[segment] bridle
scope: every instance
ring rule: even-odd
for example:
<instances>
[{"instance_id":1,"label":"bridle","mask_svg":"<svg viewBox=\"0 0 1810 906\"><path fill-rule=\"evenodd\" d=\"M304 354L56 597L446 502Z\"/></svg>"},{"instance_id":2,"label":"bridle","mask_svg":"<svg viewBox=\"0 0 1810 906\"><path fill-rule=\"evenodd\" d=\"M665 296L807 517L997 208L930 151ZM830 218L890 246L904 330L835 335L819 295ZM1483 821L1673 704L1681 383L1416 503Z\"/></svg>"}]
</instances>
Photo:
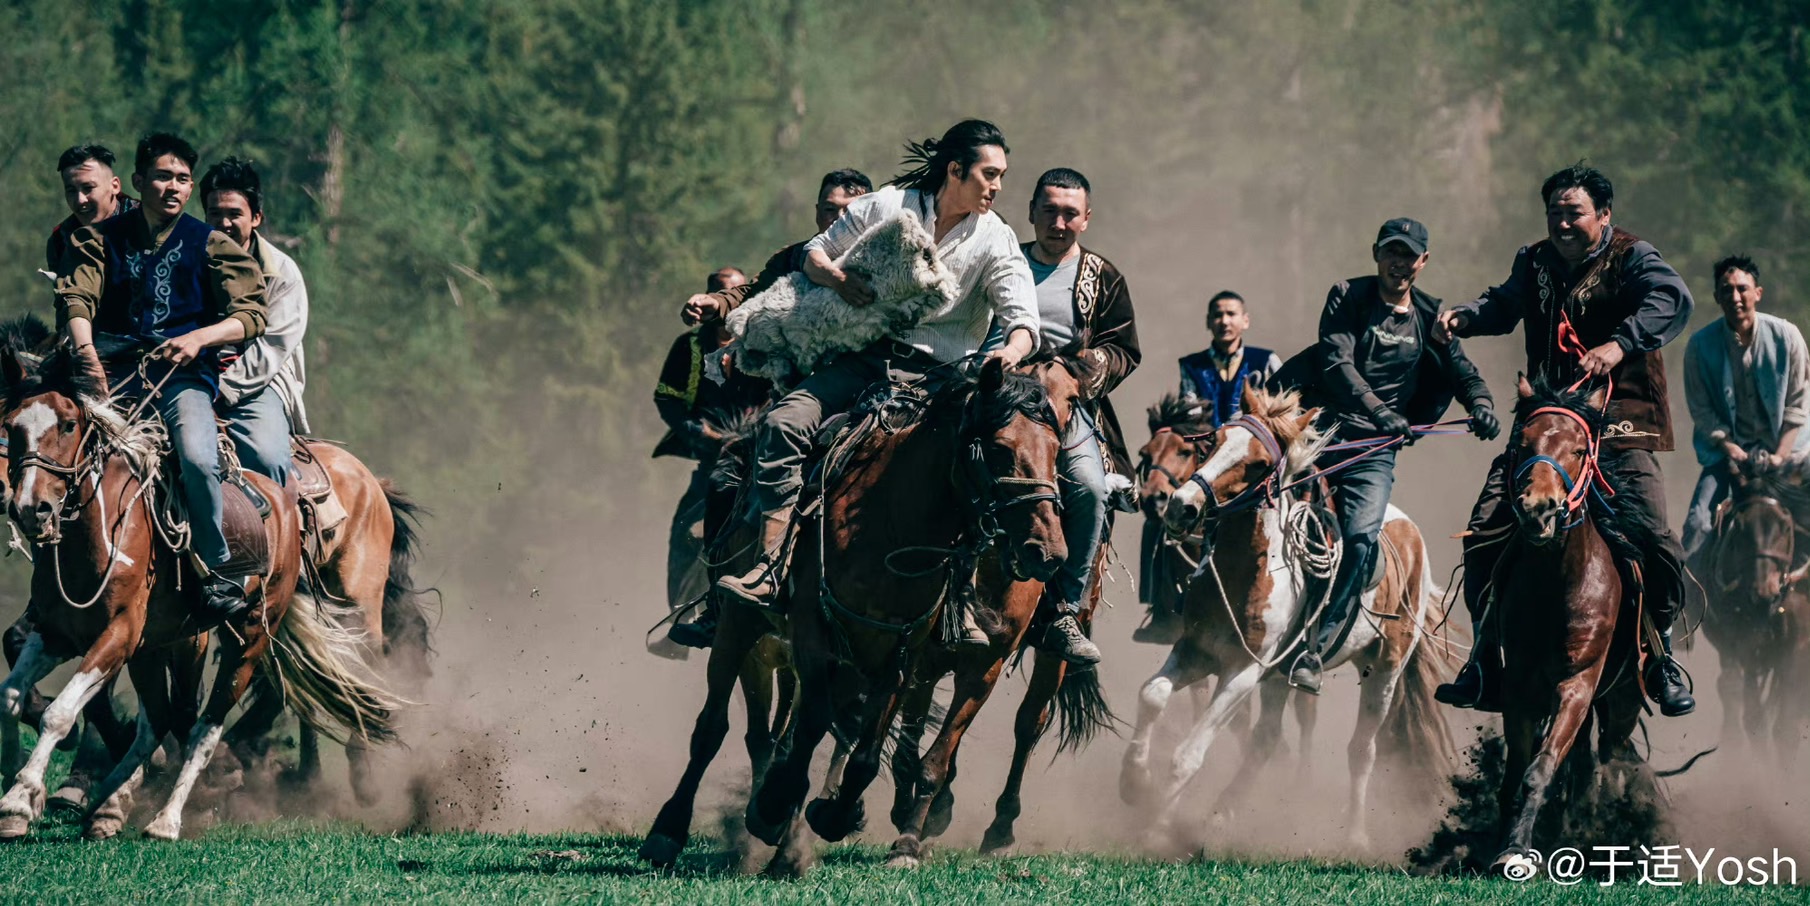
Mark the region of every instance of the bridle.
<instances>
[{"instance_id":1,"label":"bridle","mask_svg":"<svg viewBox=\"0 0 1810 906\"><path fill-rule=\"evenodd\" d=\"M1527 418L1529 422L1543 415L1555 415L1570 419L1583 431L1586 439L1586 449L1583 464L1578 475L1573 476L1567 468L1554 457L1539 453L1524 460L1515 473L1516 486L1536 465L1545 464L1555 471L1566 489L1566 516L1568 520L1562 528L1569 529L1581 523L1585 514L1585 504L1593 490L1603 499L1614 495L1600 466L1601 440L1583 415L1571 409L1555 406L1536 408Z\"/></svg>"},{"instance_id":2,"label":"bridle","mask_svg":"<svg viewBox=\"0 0 1810 906\"><path fill-rule=\"evenodd\" d=\"M966 405L957 438L956 475L952 477L956 484L967 488L967 505L973 519L978 543L998 542L1008 534L999 521L1000 515L1011 508L1048 501L1061 511L1061 498L1056 481L1041 478L997 475L986 462L985 440L974 428L974 399ZM1056 424L1054 412L1045 401L1043 412L1030 418L1053 428Z\"/></svg>"},{"instance_id":3,"label":"bridle","mask_svg":"<svg viewBox=\"0 0 1810 906\"><path fill-rule=\"evenodd\" d=\"M1254 436L1271 460L1267 473L1262 480L1251 484L1226 501L1219 501L1210 481L1202 472L1197 471L1187 480L1204 492L1201 520L1209 521L1261 506L1273 505L1280 490L1279 485L1285 460L1281 443L1269 427L1247 414L1242 414L1222 424L1221 431L1242 426Z\"/></svg>"},{"instance_id":4,"label":"bridle","mask_svg":"<svg viewBox=\"0 0 1810 906\"><path fill-rule=\"evenodd\" d=\"M1187 481L1167 468L1155 462L1147 452L1142 454L1138 468L1139 484L1147 483L1152 473L1164 475L1175 489L1180 487ZM1152 439L1165 433L1176 434L1187 444L1192 456L1198 460L1202 453L1199 440L1180 435L1173 427L1165 426L1155 430Z\"/></svg>"},{"instance_id":5,"label":"bridle","mask_svg":"<svg viewBox=\"0 0 1810 906\"><path fill-rule=\"evenodd\" d=\"M1713 573L1713 578L1725 593L1740 584L1741 579L1728 580L1721 549L1732 536L1727 527L1738 521L1747 513L1763 509L1785 523L1786 551L1754 549L1751 553L1755 560L1771 562L1777 565L1781 573L1781 581L1778 594L1769 600L1759 601L1757 594L1754 598L1758 603L1772 605L1789 593L1791 588L1810 574L1810 560L1795 571L1795 544L1797 529L1790 511L1776 498L1756 493L1739 501L1719 526Z\"/></svg>"},{"instance_id":6,"label":"bridle","mask_svg":"<svg viewBox=\"0 0 1810 906\"><path fill-rule=\"evenodd\" d=\"M65 505L69 497L82 483L80 478L98 471L97 466L105 457L96 455L97 444L93 441L100 434L83 421L75 459L70 463L64 463L47 457L36 451L27 452L16 457L9 456L8 477L15 494L21 483L20 479L25 469L36 467L64 479L65 487L54 503L61 521L71 521L79 516L79 512L72 511Z\"/></svg>"}]
</instances>

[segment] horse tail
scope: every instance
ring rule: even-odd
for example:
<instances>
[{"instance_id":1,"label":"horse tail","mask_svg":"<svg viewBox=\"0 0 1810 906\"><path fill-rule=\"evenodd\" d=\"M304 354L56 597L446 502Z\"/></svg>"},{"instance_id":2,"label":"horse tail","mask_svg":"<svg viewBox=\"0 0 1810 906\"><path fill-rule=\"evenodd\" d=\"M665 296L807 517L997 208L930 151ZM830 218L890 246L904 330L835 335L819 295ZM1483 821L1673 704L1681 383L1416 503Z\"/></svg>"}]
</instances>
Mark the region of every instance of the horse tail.
<instances>
[{"instance_id":1,"label":"horse tail","mask_svg":"<svg viewBox=\"0 0 1810 906\"><path fill-rule=\"evenodd\" d=\"M433 653L427 596L437 590L414 587L411 574L419 546L418 531L420 520L428 511L408 497L386 479L379 482L390 508L393 524L390 563L381 606L381 618L385 641L385 654L393 658L406 657L413 671L423 677L429 675L428 656Z\"/></svg>"},{"instance_id":2,"label":"horse tail","mask_svg":"<svg viewBox=\"0 0 1810 906\"><path fill-rule=\"evenodd\" d=\"M1431 632L1427 619L1433 602L1440 601L1445 593L1432 579L1424 562L1421 566L1420 604L1410 610L1423 625L1404 665L1396 694L1396 702L1386 718L1380 739L1387 756L1420 775L1409 780L1415 789L1435 789L1439 784L1423 784L1418 781L1428 778L1442 780L1454 774L1457 766L1456 748L1442 708L1433 696L1437 686L1456 672L1460 664L1448 640Z\"/></svg>"},{"instance_id":3,"label":"horse tail","mask_svg":"<svg viewBox=\"0 0 1810 906\"><path fill-rule=\"evenodd\" d=\"M1096 668L1077 672L1072 666L1066 672L1056 691L1056 699L1059 743L1056 754L1083 749L1103 729L1115 732L1119 720L1112 711L1103 694Z\"/></svg>"},{"instance_id":4,"label":"horse tail","mask_svg":"<svg viewBox=\"0 0 1810 906\"><path fill-rule=\"evenodd\" d=\"M268 681L304 724L343 743L353 739L374 743L388 743L397 740L392 714L409 703L382 686L363 669L364 633L346 628L326 612L312 595L296 592L273 638L270 655L259 663Z\"/></svg>"}]
</instances>

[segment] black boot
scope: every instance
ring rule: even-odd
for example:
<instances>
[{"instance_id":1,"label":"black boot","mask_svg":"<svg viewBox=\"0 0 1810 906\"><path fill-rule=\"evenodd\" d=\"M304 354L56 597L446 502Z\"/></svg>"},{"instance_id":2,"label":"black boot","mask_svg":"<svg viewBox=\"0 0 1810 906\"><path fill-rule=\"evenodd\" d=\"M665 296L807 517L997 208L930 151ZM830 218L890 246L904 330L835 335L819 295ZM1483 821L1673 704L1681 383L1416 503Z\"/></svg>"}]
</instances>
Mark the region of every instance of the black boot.
<instances>
[{"instance_id":1,"label":"black boot","mask_svg":"<svg viewBox=\"0 0 1810 906\"><path fill-rule=\"evenodd\" d=\"M1500 712L1499 685L1494 669L1484 666L1490 663L1489 659L1474 655L1463 667L1451 683L1441 684L1435 691L1435 700L1450 706L1487 712Z\"/></svg>"},{"instance_id":2,"label":"black boot","mask_svg":"<svg viewBox=\"0 0 1810 906\"><path fill-rule=\"evenodd\" d=\"M1647 693L1660 707L1661 714L1668 717L1682 716L1693 712L1696 704L1683 669L1673 658L1671 632L1669 627L1661 633L1663 649L1661 653L1657 653L1646 677Z\"/></svg>"},{"instance_id":3,"label":"black boot","mask_svg":"<svg viewBox=\"0 0 1810 906\"><path fill-rule=\"evenodd\" d=\"M718 619L714 599L704 605L698 618L690 622L675 623L669 630L668 637L671 641L689 648L708 649L713 645L718 625Z\"/></svg>"},{"instance_id":4,"label":"black boot","mask_svg":"<svg viewBox=\"0 0 1810 906\"><path fill-rule=\"evenodd\" d=\"M250 609L250 603L244 583L240 580L213 573L204 580L201 591L201 598L195 610L197 620L204 626L214 626L242 616Z\"/></svg>"}]
</instances>

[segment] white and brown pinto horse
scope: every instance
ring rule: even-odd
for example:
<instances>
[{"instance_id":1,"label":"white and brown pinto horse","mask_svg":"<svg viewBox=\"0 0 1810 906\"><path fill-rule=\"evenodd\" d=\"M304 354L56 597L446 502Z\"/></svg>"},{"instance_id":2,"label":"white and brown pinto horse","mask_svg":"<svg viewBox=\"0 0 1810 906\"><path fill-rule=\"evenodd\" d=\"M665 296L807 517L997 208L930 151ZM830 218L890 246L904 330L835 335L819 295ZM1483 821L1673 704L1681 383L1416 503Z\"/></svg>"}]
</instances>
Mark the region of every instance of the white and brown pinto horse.
<instances>
[{"instance_id":1,"label":"white and brown pinto horse","mask_svg":"<svg viewBox=\"0 0 1810 906\"><path fill-rule=\"evenodd\" d=\"M1219 427L1210 454L1192 478L1173 494L1164 514L1170 532L1209 531L1212 539L1200 578L1190 583L1184 603L1184 630L1160 670L1142 687L1136 730L1122 763L1121 796L1133 804L1155 806L1147 832L1152 843L1167 843L1184 790L1202 766L1214 738L1241 716L1251 694L1274 668L1287 662L1320 609L1304 592L1306 571L1294 553L1302 532L1312 529L1305 503L1288 486L1309 471L1328 439L1311 424L1318 411L1302 411L1297 394L1245 390L1242 416ZM1367 798L1381 743L1388 754L1432 779L1447 776L1454 758L1451 738L1431 695L1453 660L1432 631L1439 590L1431 578L1423 539L1413 522L1391 506L1384 529L1385 575L1378 587L1363 594L1355 621L1342 644L1325 656L1328 670L1349 661L1362 671L1361 709L1348 752L1352 778L1346 829L1355 846L1368 847ZM1153 778L1150 765L1153 731L1173 692L1210 677L1219 678L1210 700L1159 777ZM1249 788L1275 742L1272 735L1247 745L1245 760L1226 795L1233 802Z\"/></svg>"}]
</instances>

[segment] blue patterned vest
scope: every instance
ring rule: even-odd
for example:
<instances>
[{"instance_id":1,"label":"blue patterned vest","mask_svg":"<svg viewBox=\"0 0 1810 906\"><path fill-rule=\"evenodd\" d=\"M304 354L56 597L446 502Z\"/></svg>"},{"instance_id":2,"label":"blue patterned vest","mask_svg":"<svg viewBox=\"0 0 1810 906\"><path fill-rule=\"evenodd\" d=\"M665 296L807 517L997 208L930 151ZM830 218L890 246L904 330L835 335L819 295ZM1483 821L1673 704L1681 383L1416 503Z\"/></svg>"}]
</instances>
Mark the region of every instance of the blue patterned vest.
<instances>
[{"instance_id":1,"label":"blue patterned vest","mask_svg":"<svg viewBox=\"0 0 1810 906\"><path fill-rule=\"evenodd\" d=\"M1215 428L1240 414L1243 388L1251 376L1253 362L1267 363L1273 355L1271 351L1246 345L1233 381L1223 381L1208 349L1180 358L1180 367L1204 397L1213 403L1212 421Z\"/></svg>"},{"instance_id":2,"label":"blue patterned vest","mask_svg":"<svg viewBox=\"0 0 1810 906\"><path fill-rule=\"evenodd\" d=\"M141 340L148 348L216 322L207 299L208 260L207 245L213 227L198 219L183 213L160 248L153 250L140 250L130 236L142 224L133 224L129 218L142 216L136 212L116 215L94 226L103 238L107 255L106 280L96 314L96 330ZM183 370L192 372L211 386L216 386L219 368L216 350L210 349Z\"/></svg>"}]
</instances>

